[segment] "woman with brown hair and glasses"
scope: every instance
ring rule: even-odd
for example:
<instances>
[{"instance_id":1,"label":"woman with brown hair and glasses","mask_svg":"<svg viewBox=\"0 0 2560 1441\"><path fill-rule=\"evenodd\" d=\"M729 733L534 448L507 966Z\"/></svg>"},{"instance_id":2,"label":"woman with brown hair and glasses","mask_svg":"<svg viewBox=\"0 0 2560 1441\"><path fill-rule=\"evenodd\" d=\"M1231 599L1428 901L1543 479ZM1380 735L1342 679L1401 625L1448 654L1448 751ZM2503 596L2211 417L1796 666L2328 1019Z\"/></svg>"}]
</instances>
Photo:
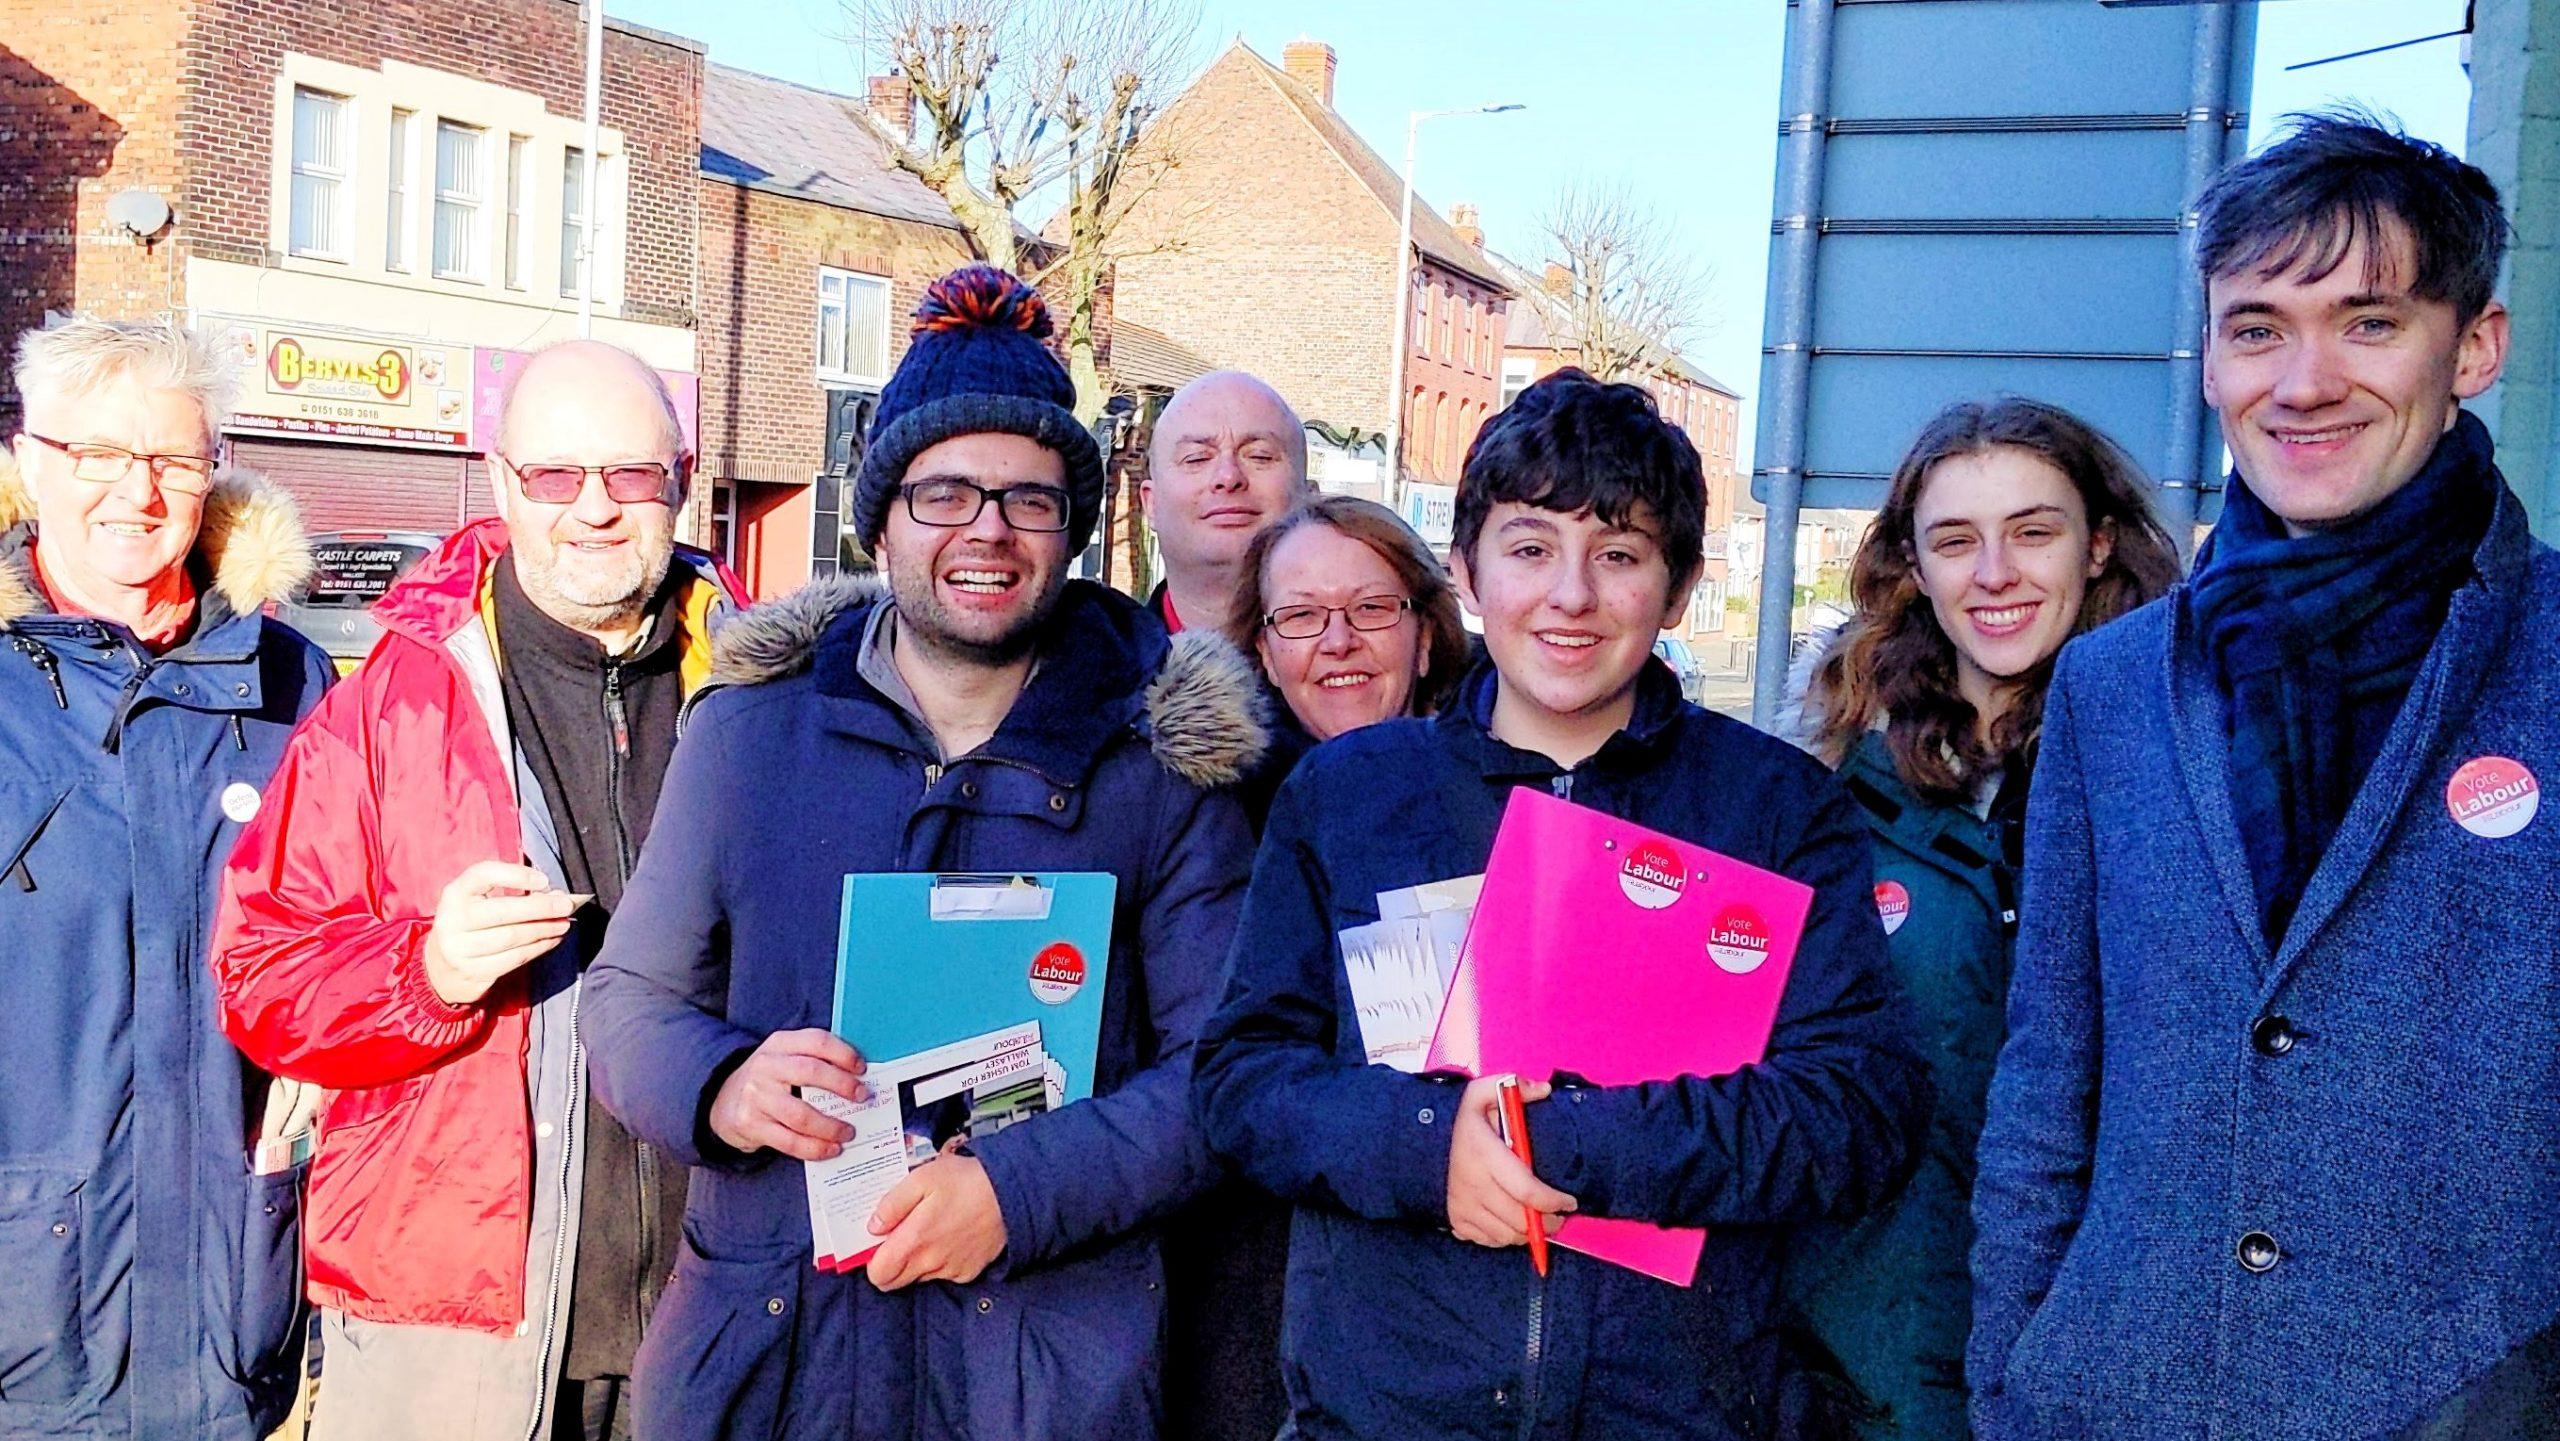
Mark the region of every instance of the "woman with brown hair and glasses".
<instances>
[{"instance_id":1,"label":"woman with brown hair and glasses","mask_svg":"<svg viewBox=\"0 0 2560 1441\"><path fill-rule=\"evenodd\" d=\"M1243 584L1226 633L1242 649L1255 656L1290 714L1285 719L1314 743L1392 717L1433 713L1468 666L1469 648L1447 572L1406 524L1382 505L1347 495L1318 495L1302 503L1257 535L1242 559Z\"/></svg>"},{"instance_id":2,"label":"woman with brown hair and glasses","mask_svg":"<svg viewBox=\"0 0 2560 1441\"><path fill-rule=\"evenodd\" d=\"M1794 739L1832 766L1866 813L1874 843L1877 902L1937 1094L1924 1163L1899 1201L1856 1222L1806 1230L1793 1252L1788 1283L1803 1359L1808 1433L1936 1441L1968 1436L1962 1362L1970 1320L1970 1199L1987 1086L2003 1035L2026 796L2053 661L2066 642L2161 595L2178 579L2177 551L2151 511L2140 469L2115 443L2067 411L2028 399L1952 404L1928 422L1894 473L1885 503L1852 563L1853 618L1801 655L1791 682Z\"/></svg>"}]
</instances>

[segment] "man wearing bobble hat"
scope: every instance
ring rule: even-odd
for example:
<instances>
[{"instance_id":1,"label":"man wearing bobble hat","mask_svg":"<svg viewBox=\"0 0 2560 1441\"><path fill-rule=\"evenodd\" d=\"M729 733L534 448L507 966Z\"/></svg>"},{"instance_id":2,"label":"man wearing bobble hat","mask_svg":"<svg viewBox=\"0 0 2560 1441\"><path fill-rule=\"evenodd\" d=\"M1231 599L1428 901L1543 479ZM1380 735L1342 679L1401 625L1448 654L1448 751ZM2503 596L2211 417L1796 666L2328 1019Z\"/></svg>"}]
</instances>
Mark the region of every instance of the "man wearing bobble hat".
<instances>
[{"instance_id":1,"label":"man wearing bobble hat","mask_svg":"<svg viewBox=\"0 0 2560 1441\"><path fill-rule=\"evenodd\" d=\"M1248 828L1225 787L1249 768L1264 742L1257 680L1240 655L1204 636L1172 639L1132 600L1066 574L1100 514L1104 470L1061 365L1041 344L1051 325L1039 298L1016 277L979 265L936 281L917 313L913 344L883 393L852 502L860 538L880 560L879 579L831 578L743 615L720 634L712 692L691 714L664 803L700 812L702 824L652 838L590 982L584 1016L600 1098L633 1131L697 1167L685 1223L686 1247L638 1361L639 1421L645 1441L775 1434L784 1419L813 1436L1003 1438L1150 1437L1158 1428L1163 1285L1154 1228L1216 1176L1187 1095L1191 1048L1213 996L1251 859ZM1118 879L1095 1095L942 1153L909 1173L870 1220L880 1246L859 1276L816 1270L800 1164L837 1154L849 1131L798 1097L805 1087L856 1097L865 1061L829 1031L842 876L876 871L1109 871Z\"/></svg>"}]
</instances>

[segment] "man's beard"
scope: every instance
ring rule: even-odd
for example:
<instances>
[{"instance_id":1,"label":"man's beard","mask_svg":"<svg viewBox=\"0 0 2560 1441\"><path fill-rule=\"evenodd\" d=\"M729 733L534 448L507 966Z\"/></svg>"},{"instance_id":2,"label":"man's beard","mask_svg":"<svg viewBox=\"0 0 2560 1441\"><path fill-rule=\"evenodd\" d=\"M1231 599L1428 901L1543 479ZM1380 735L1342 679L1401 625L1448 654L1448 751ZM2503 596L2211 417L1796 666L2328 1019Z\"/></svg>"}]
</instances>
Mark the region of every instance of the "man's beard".
<instances>
[{"instance_id":1,"label":"man's beard","mask_svg":"<svg viewBox=\"0 0 2560 1441\"><path fill-rule=\"evenodd\" d=\"M544 613L575 630L611 629L628 624L642 614L666 577L672 562L672 540L662 539L655 543L635 539L632 546L639 563L636 585L622 575L564 574L555 548L536 554L537 547L521 547L516 557L518 579L526 593Z\"/></svg>"},{"instance_id":2,"label":"man's beard","mask_svg":"<svg viewBox=\"0 0 2560 1441\"><path fill-rule=\"evenodd\" d=\"M961 633L937 596L933 574L911 575L893 564L884 568L900 623L900 636L958 663L996 669L1020 661L1035 648L1067 579L1063 566L1044 577L1025 576L1026 584L1036 581L1043 586L1041 593L1002 631L986 638Z\"/></svg>"}]
</instances>

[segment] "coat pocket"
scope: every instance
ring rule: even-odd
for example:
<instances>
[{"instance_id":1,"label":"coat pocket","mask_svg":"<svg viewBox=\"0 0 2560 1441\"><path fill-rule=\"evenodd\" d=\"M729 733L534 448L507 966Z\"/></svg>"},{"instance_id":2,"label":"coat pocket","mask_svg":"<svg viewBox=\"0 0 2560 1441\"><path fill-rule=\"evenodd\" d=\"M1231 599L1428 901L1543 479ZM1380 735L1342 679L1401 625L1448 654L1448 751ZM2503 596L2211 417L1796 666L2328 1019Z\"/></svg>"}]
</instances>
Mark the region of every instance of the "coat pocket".
<instances>
[{"instance_id":1,"label":"coat pocket","mask_svg":"<svg viewBox=\"0 0 2560 1441\"><path fill-rule=\"evenodd\" d=\"M774 1441L781 1433L781 1412L790 1391L805 1277L813 1271L805 1246L774 1255L720 1261L705 1256L688 1232L670 1283L652 1317L635 1362L637 1430L655 1441ZM855 1358L835 1355L828 1364L850 1368Z\"/></svg>"},{"instance_id":2,"label":"coat pocket","mask_svg":"<svg viewBox=\"0 0 2560 1441\"><path fill-rule=\"evenodd\" d=\"M279 1173L247 1176L233 1314L216 1320L216 1334L222 1368L233 1380L253 1389L276 1383L289 1388L304 1314L300 1237L306 1162Z\"/></svg>"},{"instance_id":3,"label":"coat pocket","mask_svg":"<svg viewBox=\"0 0 2560 1441\"><path fill-rule=\"evenodd\" d=\"M66 1171L26 1167L0 1167L0 1344L0 1401L40 1404L66 1402L78 1397L86 1382L81 1242L81 1177Z\"/></svg>"},{"instance_id":4,"label":"coat pocket","mask_svg":"<svg viewBox=\"0 0 2560 1441\"><path fill-rule=\"evenodd\" d=\"M37 874L31 854L39 838L68 795L70 787L56 783L40 782L0 787L0 901L14 894L33 893L38 889Z\"/></svg>"}]
</instances>

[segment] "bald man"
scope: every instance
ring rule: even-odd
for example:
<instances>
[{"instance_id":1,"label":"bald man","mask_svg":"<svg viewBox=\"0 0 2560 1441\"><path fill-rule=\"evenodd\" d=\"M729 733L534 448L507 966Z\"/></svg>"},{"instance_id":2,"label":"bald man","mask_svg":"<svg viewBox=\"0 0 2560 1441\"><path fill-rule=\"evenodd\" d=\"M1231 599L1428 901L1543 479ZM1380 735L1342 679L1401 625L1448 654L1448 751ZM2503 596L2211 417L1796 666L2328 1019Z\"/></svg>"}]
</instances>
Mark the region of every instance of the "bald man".
<instances>
[{"instance_id":1,"label":"bald man","mask_svg":"<svg viewBox=\"0 0 2560 1441\"><path fill-rule=\"evenodd\" d=\"M488 473L498 514L449 538L375 607L385 632L364 665L301 725L226 871L214 948L225 1031L262 1068L333 1091L311 1177L305 1232L311 1297L323 1309L323 1368L311 1429L320 1441L502 1441L630 1435L625 1386L644 1320L674 1266L685 1172L627 1134L590 1099L574 1016L582 975L653 825L685 823L656 811L684 697L708 675L710 619L732 604L733 586L710 558L672 542L691 461L666 387L644 363L609 344L572 341L538 353L512 379Z\"/></svg>"},{"instance_id":2,"label":"bald man","mask_svg":"<svg viewBox=\"0 0 2560 1441\"><path fill-rule=\"evenodd\" d=\"M1170 629L1223 629L1239 586L1239 565L1250 540L1308 490L1306 436L1298 416L1274 388L1248 373L1230 370L1203 374L1176 392L1155 422L1150 443L1148 473L1140 489L1141 506L1161 548L1166 575L1148 602Z\"/></svg>"}]
</instances>

